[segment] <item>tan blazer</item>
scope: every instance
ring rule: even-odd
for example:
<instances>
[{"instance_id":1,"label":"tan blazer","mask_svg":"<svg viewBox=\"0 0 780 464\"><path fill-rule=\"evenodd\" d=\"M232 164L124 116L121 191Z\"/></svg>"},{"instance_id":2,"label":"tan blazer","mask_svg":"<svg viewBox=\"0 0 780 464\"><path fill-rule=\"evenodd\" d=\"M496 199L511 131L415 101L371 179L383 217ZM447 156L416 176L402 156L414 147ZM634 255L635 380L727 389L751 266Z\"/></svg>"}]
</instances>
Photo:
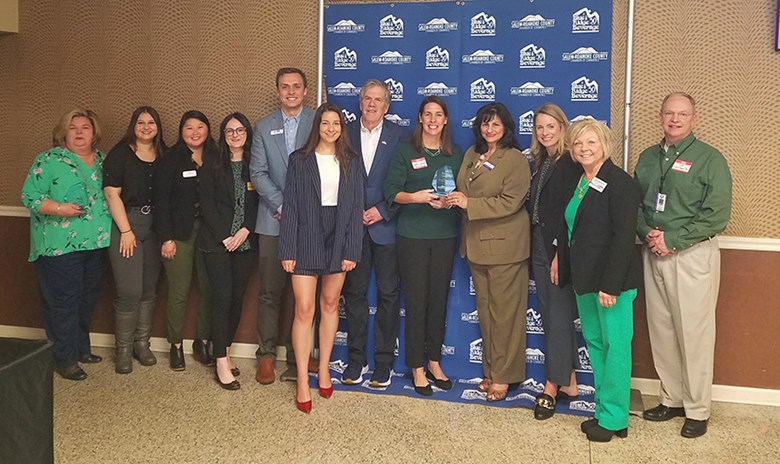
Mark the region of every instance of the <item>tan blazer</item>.
<instances>
[{"instance_id":1,"label":"tan blazer","mask_svg":"<svg viewBox=\"0 0 780 464\"><path fill-rule=\"evenodd\" d=\"M472 146L466 153L457 178L457 189L468 197L468 204L462 215L462 231L460 254L471 262L486 265L515 263L528 259L530 251L530 219L524 208L524 204L530 185L530 168L526 157L517 149L497 149L488 162L494 166L492 170L482 166L475 170L479 157Z\"/></svg>"}]
</instances>

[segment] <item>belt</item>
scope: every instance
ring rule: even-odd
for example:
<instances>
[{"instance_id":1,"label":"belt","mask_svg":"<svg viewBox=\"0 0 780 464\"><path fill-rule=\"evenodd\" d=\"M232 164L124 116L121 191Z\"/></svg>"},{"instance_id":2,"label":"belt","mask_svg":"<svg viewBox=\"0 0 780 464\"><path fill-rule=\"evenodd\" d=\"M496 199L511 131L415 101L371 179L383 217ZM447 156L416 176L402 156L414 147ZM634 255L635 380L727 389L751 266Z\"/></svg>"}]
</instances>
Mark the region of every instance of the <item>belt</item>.
<instances>
[{"instance_id":1,"label":"belt","mask_svg":"<svg viewBox=\"0 0 780 464\"><path fill-rule=\"evenodd\" d=\"M127 212L132 213L140 213L146 215L150 214L154 211L154 207L151 205L142 205L144 206L137 207L133 207L127 208Z\"/></svg>"}]
</instances>

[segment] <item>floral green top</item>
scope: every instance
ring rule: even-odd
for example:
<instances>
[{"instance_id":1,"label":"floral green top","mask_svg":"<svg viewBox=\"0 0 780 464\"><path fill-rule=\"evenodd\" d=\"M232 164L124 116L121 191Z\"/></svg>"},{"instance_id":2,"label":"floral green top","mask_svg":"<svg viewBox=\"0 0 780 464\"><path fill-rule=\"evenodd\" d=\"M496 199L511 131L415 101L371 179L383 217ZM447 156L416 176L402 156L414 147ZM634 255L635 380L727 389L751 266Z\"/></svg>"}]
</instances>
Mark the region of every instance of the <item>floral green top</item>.
<instances>
[{"instance_id":1,"label":"floral green top","mask_svg":"<svg viewBox=\"0 0 780 464\"><path fill-rule=\"evenodd\" d=\"M43 256L58 256L77 251L91 250L108 247L110 242L111 217L102 188L102 162L106 155L98 150L93 167L89 167L74 153L64 148L55 147L40 154L35 158L23 186L21 196L22 203L31 211L30 220L30 254L28 260L32 262ZM75 217L63 217L38 213L42 203L46 198L60 203L71 202L80 205L86 213Z\"/></svg>"}]
</instances>

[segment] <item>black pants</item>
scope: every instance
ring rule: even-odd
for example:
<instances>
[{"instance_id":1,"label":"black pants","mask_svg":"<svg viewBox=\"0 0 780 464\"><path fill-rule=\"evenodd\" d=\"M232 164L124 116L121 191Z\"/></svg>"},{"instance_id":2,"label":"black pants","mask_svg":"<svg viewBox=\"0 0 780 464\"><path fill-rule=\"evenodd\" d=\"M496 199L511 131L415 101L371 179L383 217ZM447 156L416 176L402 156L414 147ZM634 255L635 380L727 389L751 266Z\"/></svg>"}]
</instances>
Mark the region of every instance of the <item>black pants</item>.
<instances>
[{"instance_id":1,"label":"black pants","mask_svg":"<svg viewBox=\"0 0 780 464\"><path fill-rule=\"evenodd\" d=\"M40 293L43 319L48 339L53 342L53 355L57 368L63 368L76 365L80 357L90 354L90 341L89 334L92 317L100 292L105 271L106 256L105 249L78 251L54 257L44 256L39 257L35 264Z\"/></svg>"},{"instance_id":2,"label":"black pants","mask_svg":"<svg viewBox=\"0 0 780 464\"><path fill-rule=\"evenodd\" d=\"M446 239L414 239L397 236L397 249L400 275L405 302L405 361L407 366L411 368L423 367L426 352L430 361L439 361L441 356L441 348L444 338L446 315L446 307L456 243L456 238Z\"/></svg>"},{"instance_id":3,"label":"black pants","mask_svg":"<svg viewBox=\"0 0 780 464\"><path fill-rule=\"evenodd\" d=\"M240 320L244 294L252 271L253 255L250 250L238 252L214 252L204 253L206 268L211 283L213 304L212 313L212 339L214 354L217 358L226 356L226 348L232 344Z\"/></svg>"},{"instance_id":4,"label":"black pants","mask_svg":"<svg viewBox=\"0 0 780 464\"><path fill-rule=\"evenodd\" d=\"M348 340L349 362L362 366L366 361L365 347L368 333L367 325L369 314L367 295L372 266L375 270L377 293L377 306L374 322L375 348L374 363L392 365L399 322L400 298L398 263L395 244L381 245L374 242L368 232L363 236L361 260L353 271L347 273L344 289L345 307L348 325Z\"/></svg>"}]
</instances>

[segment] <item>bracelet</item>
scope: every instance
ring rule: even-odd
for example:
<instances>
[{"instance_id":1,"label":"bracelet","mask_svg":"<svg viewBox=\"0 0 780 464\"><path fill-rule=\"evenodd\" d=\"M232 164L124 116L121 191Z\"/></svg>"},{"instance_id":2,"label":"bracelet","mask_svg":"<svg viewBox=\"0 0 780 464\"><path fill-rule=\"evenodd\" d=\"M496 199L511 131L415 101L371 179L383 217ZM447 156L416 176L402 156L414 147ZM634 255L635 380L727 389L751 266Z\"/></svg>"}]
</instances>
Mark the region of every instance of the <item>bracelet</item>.
<instances>
[{"instance_id":1,"label":"bracelet","mask_svg":"<svg viewBox=\"0 0 780 464\"><path fill-rule=\"evenodd\" d=\"M57 215L60 215L61 211L61 203L57 203L56 212Z\"/></svg>"},{"instance_id":2,"label":"bracelet","mask_svg":"<svg viewBox=\"0 0 780 464\"><path fill-rule=\"evenodd\" d=\"M126 231L120 231L120 234L125 234L133 231L131 230L133 229L130 229Z\"/></svg>"}]
</instances>

